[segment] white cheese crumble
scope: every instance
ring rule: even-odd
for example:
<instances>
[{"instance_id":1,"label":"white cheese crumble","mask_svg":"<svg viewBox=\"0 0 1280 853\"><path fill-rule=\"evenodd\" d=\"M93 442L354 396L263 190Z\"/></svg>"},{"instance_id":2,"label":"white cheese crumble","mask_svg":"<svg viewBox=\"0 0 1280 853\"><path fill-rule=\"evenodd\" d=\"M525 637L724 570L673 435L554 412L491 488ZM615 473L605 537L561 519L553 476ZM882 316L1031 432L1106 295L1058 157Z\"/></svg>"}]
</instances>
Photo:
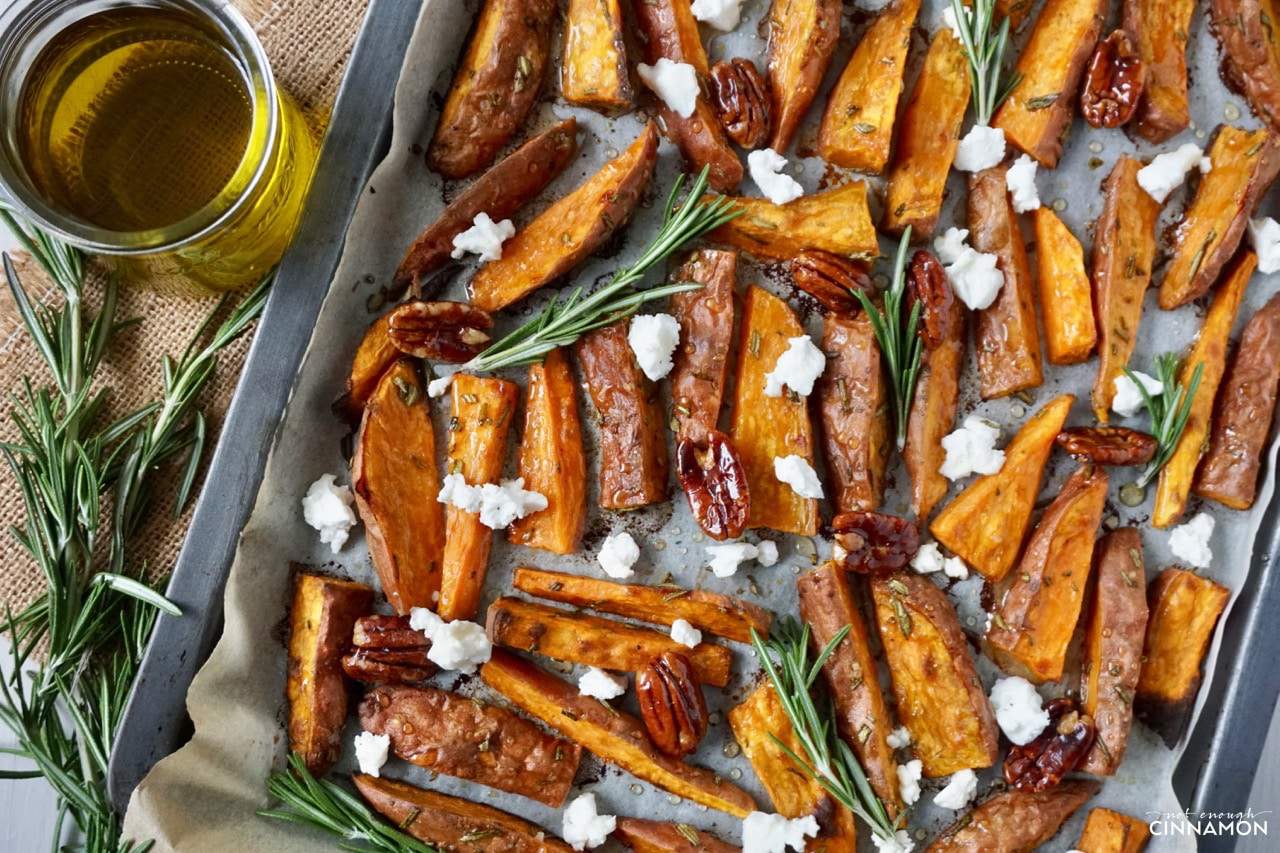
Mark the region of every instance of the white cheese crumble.
<instances>
[{"instance_id":1,"label":"white cheese crumble","mask_svg":"<svg viewBox=\"0 0 1280 853\"><path fill-rule=\"evenodd\" d=\"M609 535L602 544L596 559L605 573L611 578L620 579L627 578L634 575L633 565L638 561L640 554L639 546L628 532L622 531Z\"/></svg>"},{"instance_id":2,"label":"white cheese crumble","mask_svg":"<svg viewBox=\"0 0 1280 853\"><path fill-rule=\"evenodd\" d=\"M964 808L976 795L978 778L972 769L963 769L953 774L945 787L934 796L933 800L934 804L942 808L957 810Z\"/></svg>"},{"instance_id":3,"label":"white cheese crumble","mask_svg":"<svg viewBox=\"0 0 1280 853\"><path fill-rule=\"evenodd\" d=\"M1022 214L1042 207L1035 181L1039 163L1024 153L1011 165L1006 174L1006 186L1011 195L1014 210Z\"/></svg>"},{"instance_id":4,"label":"white cheese crumble","mask_svg":"<svg viewBox=\"0 0 1280 853\"><path fill-rule=\"evenodd\" d=\"M650 315L635 315L630 322L628 332L628 342L642 371L652 381L656 381L668 375L673 367L673 354L680 340L680 326L673 316L663 313Z\"/></svg>"},{"instance_id":5,"label":"white cheese crumble","mask_svg":"<svg viewBox=\"0 0 1280 853\"><path fill-rule=\"evenodd\" d=\"M677 619L671 624L670 635L673 640L689 648L694 648L702 642L702 632L694 627L686 619Z\"/></svg>"},{"instance_id":6,"label":"white cheese crumble","mask_svg":"<svg viewBox=\"0 0 1280 853\"><path fill-rule=\"evenodd\" d=\"M1215 527L1215 518L1201 511L1188 521L1172 529L1169 536L1169 546L1174 557L1187 563L1192 567L1204 569L1210 566L1213 555L1209 543Z\"/></svg>"},{"instance_id":7,"label":"white cheese crumble","mask_svg":"<svg viewBox=\"0 0 1280 853\"><path fill-rule=\"evenodd\" d=\"M934 240L934 249L943 265L949 265L955 263L969 248L967 241L970 233L968 229L949 227L943 234Z\"/></svg>"},{"instance_id":8,"label":"white cheese crumble","mask_svg":"<svg viewBox=\"0 0 1280 853\"><path fill-rule=\"evenodd\" d=\"M914 849L914 844L905 828L897 831L892 838L886 838L874 833L870 837L876 849L877 853L911 853Z\"/></svg>"},{"instance_id":9,"label":"white cheese crumble","mask_svg":"<svg viewBox=\"0 0 1280 853\"><path fill-rule=\"evenodd\" d=\"M751 151L747 156L749 172L753 180L768 200L776 205L784 205L804 195L803 187L793 178L781 171L787 164L787 159L772 149L767 148Z\"/></svg>"},{"instance_id":10,"label":"white cheese crumble","mask_svg":"<svg viewBox=\"0 0 1280 853\"><path fill-rule=\"evenodd\" d=\"M961 427L940 440L946 456L938 472L953 482L975 474L991 475L996 473L1004 466L1005 452L994 447L1000 436L1000 429L990 422L970 414Z\"/></svg>"},{"instance_id":11,"label":"white cheese crumble","mask_svg":"<svg viewBox=\"0 0 1280 853\"><path fill-rule=\"evenodd\" d=\"M775 457L773 461L775 478L790 486L797 495L804 498L821 499L824 495L822 486L815 470L807 460L800 456L792 454L785 457Z\"/></svg>"},{"instance_id":12,"label":"white cheese crumble","mask_svg":"<svg viewBox=\"0 0 1280 853\"><path fill-rule=\"evenodd\" d=\"M349 538L349 531L357 522L356 516L351 507L355 497L348 486L336 484L334 475L324 474L311 484L301 502L305 522L319 532L321 544L329 544L332 553L338 553Z\"/></svg>"},{"instance_id":13,"label":"white cheese crumble","mask_svg":"<svg viewBox=\"0 0 1280 853\"><path fill-rule=\"evenodd\" d=\"M744 542L730 542L721 544L707 546L706 551L709 557L708 565L715 577L720 578L727 578L735 575L740 565L748 560L757 559L760 554L759 546Z\"/></svg>"},{"instance_id":14,"label":"white cheese crumble","mask_svg":"<svg viewBox=\"0 0 1280 853\"><path fill-rule=\"evenodd\" d=\"M1163 204L1174 190L1181 186L1189 172L1196 167L1207 173L1211 164L1206 161L1201 148L1192 143L1185 143L1175 150L1157 155L1152 162L1138 171L1137 176L1138 183L1149 196L1158 202Z\"/></svg>"},{"instance_id":15,"label":"white cheese crumble","mask_svg":"<svg viewBox=\"0 0 1280 853\"><path fill-rule=\"evenodd\" d=\"M658 59L657 64L638 63L637 71L641 79L659 98L666 106L684 118L689 118L694 112L700 91L695 69L691 64L674 62L664 57Z\"/></svg>"},{"instance_id":16,"label":"white cheese crumble","mask_svg":"<svg viewBox=\"0 0 1280 853\"><path fill-rule=\"evenodd\" d=\"M626 675L614 675L596 667L589 667L587 672L580 676L578 682L579 694L589 696L604 701L608 701L623 695L627 689L628 682Z\"/></svg>"},{"instance_id":17,"label":"white cheese crumble","mask_svg":"<svg viewBox=\"0 0 1280 853\"><path fill-rule=\"evenodd\" d=\"M1265 274L1269 274L1280 271L1280 223L1270 217L1249 220L1248 229L1252 243L1258 258L1258 272Z\"/></svg>"},{"instance_id":18,"label":"white cheese crumble","mask_svg":"<svg viewBox=\"0 0 1280 853\"><path fill-rule=\"evenodd\" d=\"M922 760L917 758L897 766L896 770L898 778L900 795L907 806L913 805L920 798L920 782L922 775Z\"/></svg>"},{"instance_id":19,"label":"white cheese crumble","mask_svg":"<svg viewBox=\"0 0 1280 853\"><path fill-rule=\"evenodd\" d=\"M999 726L1008 739L1016 745L1026 745L1036 738L1049 725L1049 714L1042 706L1042 699L1032 684L1021 677L1014 676L999 679L992 687L989 698Z\"/></svg>"},{"instance_id":20,"label":"white cheese crumble","mask_svg":"<svg viewBox=\"0 0 1280 853\"><path fill-rule=\"evenodd\" d=\"M445 475L437 497L438 502L458 508L466 512L478 512L481 505L481 492L479 488L467 484L463 475L456 472Z\"/></svg>"},{"instance_id":21,"label":"white cheese crumble","mask_svg":"<svg viewBox=\"0 0 1280 853\"><path fill-rule=\"evenodd\" d=\"M910 732L904 725L893 730L886 738L887 744L893 749L901 749L910 745L912 741Z\"/></svg>"},{"instance_id":22,"label":"white cheese crumble","mask_svg":"<svg viewBox=\"0 0 1280 853\"><path fill-rule=\"evenodd\" d=\"M964 580L968 578L969 574L968 568L963 559L957 556L953 556L945 559L943 566L943 571L946 576L958 580Z\"/></svg>"},{"instance_id":23,"label":"white cheese crumble","mask_svg":"<svg viewBox=\"0 0 1280 853\"><path fill-rule=\"evenodd\" d=\"M730 32L737 28L740 21L740 9L742 0L693 0L691 10L695 18L723 32Z\"/></svg>"},{"instance_id":24,"label":"white cheese crumble","mask_svg":"<svg viewBox=\"0 0 1280 853\"><path fill-rule=\"evenodd\" d=\"M825 368L825 355L806 334L788 339L788 349L779 356L772 371L766 374L764 392L767 397L781 397L784 385L797 395L806 397L811 394L816 380L820 377Z\"/></svg>"},{"instance_id":25,"label":"white cheese crumble","mask_svg":"<svg viewBox=\"0 0 1280 853\"><path fill-rule=\"evenodd\" d=\"M1006 141L1003 129L980 125L974 125L958 145L953 167L959 171L976 173L995 166L1004 160L1006 149Z\"/></svg>"},{"instance_id":26,"label":"white cheese crumble","mask_svg":"<svg viewBox=\"0 0 1280 853\"><path fill-rule=\"evenodd\" d=\"M376 734L366 731L361 731L353 740L354 750L360 773L375 777L380 777L380 770L388 762L390 743L390 736L385 734Z\"/></svg>"},{"instance_id":27,"label":"white cheese crumble","mask_svg":"<svg viewBox=\"0 0 1280 853\"><path fill-rule=\"evenodd\" d=\"M516 229L511 220L507 219L495 223L485 211L475 214L472 226L458 234L452 240L453 249L450 256L454 259L460 259L468 253L478 255L481 261L498 261L502 256L502 244L514 235Z\"/></svg>"},{"instance_id":28,"label":"white cheese crumble","mask_svg":"<svg viewBox=\"0 0 1280 853\"><path fill-rule=\"evenodd\" d=\"M784 853L788 847L796 851L803 851L805 847L805 839L818 836L820 828L815 817L811 815L795 819L788 819L780 815L753 811L743 821L742 833L743 843L743 853Z\"/></svg>"},{"instance_id":29,"label":"white cheese crumble","mask_svg":"<svg viewBox=\"0 0 1280 853\"><path fill-rule=\"evenodd\" d=\"M941 237L935 239L934 246L944 266L948 280L957 297L972 310L982 310L988 308L995 300L1004 283L1004 273L997 268L998 256L988 253L981 253L966 244L969 233L966 229L949 228Z\"/></svg>"},{"instance_id":30,"label":"white cheese crumble","mask_svg":"<svg viewBox=\"0 0 1280 853\"><path fill-rule=\"evenodd\" d=\"M919 574L930 574L942 571L946 576L962 580L968 577L968 568L960 557L944 557L937 544L930 542L920 545L910 564L913 570Z\"/></svg>"},{"instance_id":31,"label":"white cheese crumble","mask_svg":"<svg viewBox=\"0 0 1280 853\"><path fill-rule=\"evenodd\" d=\"M937 25L940 27L944 26L950 28L958 39L963 39L960 27L953 5L948 2L944 6L941 16L941 23ZM968 7L964 10L968 19Z\"/></svg>"},{"instance_id":32,"label":"white cheese crumble","mask_svg":"<svg viewBox=\"0 0 1280 853\"><path fill-rule=\"evenodd\" d=\"M776 564L779 558L779 553L777 543L771 540L761 540L757 545L757 552L756 559L759 565L763 567L770 567Z\"/></svg>"},{"instance_id":33,"label":"white cheese crumble","mask_svg":"<svg viewBox=\"0 0 1280 853\"><path fill-rule=\"evenodd\" d=\"M1144 401L1137 385L1124 373L1114 378L1113 385L1115 391L1111 407L1114 412L1124 417L1131 417L1138 413L1143 407ZM1162 394L1164 389L1161 381L1139 371L1131 371L1136 378L1140 381L1147 391L1153 397Z\"/></svg>"},{"instance_id":34,"label":"white cheese crumble","mask_svg":"<svg viewBox=\"0 0 1280 853\"><path fill-rule=\"evenodd\" d=\"M602 815L598 813L596 800L594 793L584 793L573 800L565 809L563 814L562 835L564 841L578 851L599 846L605 843L606 839L616 828L617 818L612 815Z\"/></svg>"},{"instance_id":35,"label":"white cheese crumble","mask_svg":"<svg viewBox=\"0 0 1280 853\"><path fill-rule=\"evenodd\" d=\"M473 622L462 620L446 622L434 612L425 608L414 607L410 612L410 627L423 633L432 644L426 657L442 669L455 671L468 675L473 674L480 665L488 661L491 655L492 645L483 627Z\"/></svg>"},{"instance_id":36,"label":"white cheese crumble","mask_svg":"<svg viewBox=\"0 0 1280 853\"><path fill-rule=\"evenodd\" d=\"M438 502L452 506L465 512L478 513L481 523L494 530L504 529L516 520L547 508L548 504L547 498L542 494L524 489L524 478L503 481L499 484L486 483L478 486L467 484L462 474L455 472L445 476L437 497Z\"/></svg>"},{"instance_id":37,"label":"white cheese crumble","mask_svg":"<svg viewBox=\"0 0 1280 853\"><path fill-rule=\"evenodd\" d=\"M453 381L453 374L448 374L429 381L427 388L427 393L430 398L437 398L441 397L447 392Z\"/></svg>"}]
</instances>

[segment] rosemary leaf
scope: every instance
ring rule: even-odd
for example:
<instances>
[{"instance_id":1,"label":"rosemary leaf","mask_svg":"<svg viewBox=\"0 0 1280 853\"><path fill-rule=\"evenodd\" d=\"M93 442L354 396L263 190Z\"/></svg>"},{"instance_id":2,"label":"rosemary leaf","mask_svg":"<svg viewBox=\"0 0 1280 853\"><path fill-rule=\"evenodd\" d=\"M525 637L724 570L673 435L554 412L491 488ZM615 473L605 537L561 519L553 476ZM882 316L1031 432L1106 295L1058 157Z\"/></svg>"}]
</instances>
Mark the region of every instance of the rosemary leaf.
<instances>
[{"instance_id":1,"label":"rosemary leaf","mask_svg":"<svg viewBox=\"0 0 1280 853\"><path fill-rule=\"evenodd\" d=\"M968 7L960 0L951 0L952 9L958 27L960 39L968 61L973 106L977 124L988 126L996 110L1021 79L1015 74L1002 84L1004 69L1004 56L1008 46L1010 25L1007 17L995 26L995 12L996 0L973 0L972 7Z\"/></svg>"},{"instance_id":2,"label":"rosemary leaf","mask_svg":"<svg viewBox=\"0 0 1280 853\"><path fill-rule=\"evenodd\" d=\"M1151 432L1157 442L1156 454L1143 470L1136 482L1138 488L1145 488L1167 463L1175 451L1185 429L1203 375L1204 363L1197 363L1185 385L1178 379L1182 368L1180 357L1173 353L1164 353L1157 357L1157 377L1163 386L1161 393L1152 395L1143 383L1126 367L1124 373L1138 390L1151 421Z\"/></svg>"}]
</instances>

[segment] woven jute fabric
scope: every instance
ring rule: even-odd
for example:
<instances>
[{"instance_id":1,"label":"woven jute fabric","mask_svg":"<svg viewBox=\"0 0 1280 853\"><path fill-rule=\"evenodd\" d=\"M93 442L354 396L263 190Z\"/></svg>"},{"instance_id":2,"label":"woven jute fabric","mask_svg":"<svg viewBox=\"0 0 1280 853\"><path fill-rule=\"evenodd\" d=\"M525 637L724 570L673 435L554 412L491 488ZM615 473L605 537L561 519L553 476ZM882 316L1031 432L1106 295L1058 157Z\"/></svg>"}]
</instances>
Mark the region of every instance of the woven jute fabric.
<instances>
[{"instance_id":1,"label":"woven jute fabric","mask_svg":"<svg viewBox=\"0 0 1280 853\"><path fill-rule=\"evenodd\" d=\"M277 81L299 103L317 135L322 133L369 0L238 0L235 4L253 24L270 58ZM165 354L179 355L206 316L216 307L216 301L149 288L146 282L126 282L122 288L118 318L140 318L140 323L117 336L98 379L110 394L109 416L133 410L158 397L161 389L161 359ZM177 555L189 523L189 510L176 520L171 509L182 471L176 466L157 473L155 506L131 551L138 567L144 564L153 577L169 572ZM0 294L0 392L5 393L4 417L0 417L0 436L13 438L13 428L7 417L9 394L19 391L24 376L43 384L48 371L19 321L7 287ZM35 564L6 531L0 537L0 602L18 609L40 593L44 582ZM211 446L231 397L249 345L248 335L222 353L216 375L201 404L209 420ZM7 466L0 473L0 520L6 528L23 522L22 498ZM20 256L15 261L28 293L43 300L55 298L37 265ZM88 302L95 307L106 272L97 267L90 274Z\"/></svg>"}]
</instances>

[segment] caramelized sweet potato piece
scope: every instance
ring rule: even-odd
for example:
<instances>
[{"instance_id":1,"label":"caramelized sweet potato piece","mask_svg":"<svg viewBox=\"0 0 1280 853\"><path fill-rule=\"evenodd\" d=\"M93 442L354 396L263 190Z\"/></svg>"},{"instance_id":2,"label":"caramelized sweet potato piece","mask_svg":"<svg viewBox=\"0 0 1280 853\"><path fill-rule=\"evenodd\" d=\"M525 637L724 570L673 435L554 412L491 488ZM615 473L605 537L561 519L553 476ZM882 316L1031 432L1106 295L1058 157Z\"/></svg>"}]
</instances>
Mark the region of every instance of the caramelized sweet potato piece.
<instances>
[{"instance_id":1,"label":"caramelized sweet potato piece","mask_svg":"<svg viewBox=\"0 0 1280 853\"><path fill-rule=\"evenodd\" d=\"M1031 853L1055 835L1066 820L1100 790L1100 783L1090 780L1069 779L1046 791L1033 793L1010 789L987 799L947 829L927 849L927 853Z\"/></svg>"},{"instance_id":2,"label":"caramelized sweet potato piece","mask_svg":"<svg viewBox=\"0 0 1280 853\"><path fill-rule=\"evenodd\" d=\"M1094 545L1107 498L1108 476L1102 467L1085 466L1075 470L1042 516L1025 549L1013 581L998 604L985 640L993 660L1007 672L1020 674L1035 682L1056 681L1062 677L1068 649L1080 616L1092 566Z\"/></svg>"},{"instance_id":3,"label":"caramelized sweet potato piece","mask_svg":"<svg viewBox=\"0 0 1280 853\"><path fill-rule=\"evenodd\" d=\"M586 463L574 376L562 350L553 350L543 361L530 367L524 426L519 455L519 471L527 489L543 494L548 500L547 508L515 521L508 532L511 542L547 550L559 554L569 554L578 550L586 519Z\"/></svg>"},{"instance_id":4,"label":"caramelized sweet potato piece","mask_svg":"<svg viewBox=\"0 0 1280 853\"><path fill-rule=\"evenodd\" d=\"M1109 0L1047 0L1040 12L1032 32L1017 61L1015 74L1021 77L994 117L993 126L1004 130L1007 140L1050 169L1056 167L1074 112L1082 76L1099 39L1109 8Z\"/></svg>"},{"instance_id":5,"label":"caramelized sweet potato piece","mask_svg":"<svg viewBox=\"0 0 1280 853\"><path fill-rule=\"evenodd\" d=\"M630 108L634 96L629 76L625 43L623 14L619 0L570 0L567 10L561 79L561 91L566 101L610 113L620 112Z\"/></svg>"},{"instance_id":6,"label":"caramelized sweet potato piece","mask_svg":"<svg viewBox=\"0 0 1280 853\"><path fill-rule=\"evenodd\" d=\"M751 499L749 525L810 536L816 534L818 521L817 500L801 497L775 476L773 458L795 454L813 462L813 436L806 400L787 394L777 397L764 396L765 378L774 368L779 357L788 347L790 338L804 335L804 330L784 300L753 284L748 290L741 324L734 404L732 412L732 436L748 478L748 489Z\"/></svg>"},{"instance_id":7,"label":"caramelized sweet potato piece","mask_svg":"<svg viewBox=\"0 0 1280 853\"><path fill-rule=\"evenodd\" d=\"M663 754L649 741L641 721L626 713L612 708L591 697L579 694L577 687L502 649L494 649L492 658L481 668L481 676L487 684L522 710L565 735L603 760L619 767L671 793L740 818L755 810L755 804L747 793L708 770L688 764Z\"/></svg>"},{"instance_id":8,"label":"caramelized sweet potato piece","mask_svg":"<svg viewBox=\"0 0 1280 853\"><path fill-rule=\"evenodd\" d=\"M711 233L710 237L762 258L788 260L809 249L816 249L851 258L874 259L880 251L867 204L867 191L864 183L856 181L841 186L804 196L780 206L759 198L734 198L733 202L743 211L741 215Z\"/></svg>"},{"instance_id":9,"label":"caramelized sweet potato piece","mask_svg":"<svg viewBox=\"0 0 1280 853\"><path fill-rule=\"evenodd\" d=\"M636 140L617 157L607 163L592 177L543 211L503 245L502 257L481 267L470 283L471 300L476 306L488 311L496 311L519 300L531 292L550 283L574 269L629 219L651 178L657 155L657 130L651 122Z\"/></svg>"},{"instance_id":10,"label":"caramelized sweet potato piece","mask_svg":"<svg viewBox=\"0 0 1280 853\"><path fill-rule=\"evenodd\" d=\"M1187 58L1188 35L1196 0L1123 0L1123 27L1133 40L1146 70L1145 89L1132 125L1138 135L1153 143L1162 143L1189 126Z\"/></svg>"},{"instance_id":11,"label":"caramelized sweet potato piece","mask_svg":"<svg viewBox=\"0 0 1280 853\"><path fill-rule=\"evenodd\" d=\"M1140 853L1144 849L1151 834L1148 822L1107 808L1094 808L1088 815L1083 832L1074 848L1083 853Z\"/></svg>"},{"instance_id":12,"label":"caramelized sweet potato piece","mask_svg":"<svg viewBox=\"0 0 1280 853\"><path fill-rule=\"evenodd\" d=\"M576 344L575 351L589 392L598 415L600 480L599 503L605 509L631 509L665 501L669 493L669 465L661 400L657 386L645 376L636 363L627 340L627 320L588 333Z\"/></svg>"},{"instance_id":13,"label":"caramelized sweet potato piece","mask_svg":"<svg viewBox=\"0 0 1280 853\"><path fill-rule=\"evenodd\" d=\"M829 495L838 512L873 511L879 508L883 497L885 474L892 443L888 396L880 354L870 320L863 312L851 316L830 315L825 319L822 347L829 361L819 387L821 417L823 430L822 443L831 490Z\"/></svg>"},{"instance_id":14,"label":"caramelized sweet potato piece","mask_svg":"<svg viewBox=\"0 0 1280 853\"><path fill-rule=\"evenodd\" d=\"M515 384L506 380L458 373L452 380L452 416L450 420L446 458L446 471L461 474L469 485L498 482L504 464L510 427L515 414L518 390ZM479 515L450 505L446 511L446 531L441 590L438 613L446 621L471 619L477 611L486 573L494 531L480 521Z\"/></svg>"},{"instance_id":15,"label":"caramelized sweet potato piece","mask_svg":"<svg viewBox=\"0 0 1280 853\"><path fill-rule=\"evenodd\" d=\"M1274 0L1212 0L1209 5L1213 31L1222 47L1222 72L1231 87L1245 96L1255 114L1275 131L1280 133L1280 44L1274 25L1279 18Z\"/></svg>"},{"instance_id":16,"label":"caramelized sweet potato piece","mask_svg":"<svg viewBox=\"0 0 1280 853\"><path fill-rule=\"evenodd\" d=\"M1050 207L1042 206L1034 211L1037 252L1039 292L1044 318L1047 358L1053 364L1074 364L1088 359L1097 341L1097 331L1092 301L1091 284L1084 267L1083 250L1078 240Z\"/></svg>"},{"instance_id":17,"label":"caramelized sweet potato piece","mask_svg":"<svg viewBox=\"0 0 1280 853\"><path fill-rule=\"evenodd\" d=\"M930 527L935 538L989 580L998 581L1009 571L1018 555L1040 487L1043 471L1057 435L1061 430L1074 399L1071 395L1063 395L1047 403L1022 428L1005 449L1005 462L1000 472L978 478L943 509Z\"/></svg>"},{"instance_id":18,"label":"caramelized sweet potato piece","mask_svg":"<svg viewBox=\"0 0 1280 853\"><path fill-rule=\"evenodd\" d=\"M680 343L673 360L673 367L670 377L677 441L688 439L698 443L706 442L708 430L716 430L727 380L735 311L734 303L737 262L737 252L706 249L694 251L670 278L674 282L687 281L702 284L702 289L676 294L671 299L671 312L680 324Z\"/></svg>"},{"instance_id":19,"label":"caramelized sweet potato piece","mask_svg":"<svg viewBox=\"0 0 1280 853\"><path fill-rule=\"evenodd\" d=\"M769 147L780 153L785 152L819 90L839 38L842 4L839 0L772 0L768 19L768 70L774 127Z\"/></svg>"},{"instance_id":20,"label":"caramelized sweet potato piece","mask_svg":"<svg viewBox=\"0 0 1280 853\"><path fill-rule=\"evenodd\" d=\"M537 597L657 624L670 625L677 619L684 619L700 630L741 642L749 642L751 628L766 637L773 616L767 610L733 597L698 589L686 590L668 585L652 586L619 583L576 575L519 567L515 571L512 583L515 590Z\"/></svg>"},{"instance_id":21,"label":"caramelized sweet potato piece","mask_svg":"<svg viewBox=\"0 0 1280 853\"><path fill-rule=\"evenodd\" d=\"M440 593L445 534L443 506L436 501L441 482L436 465L434 432L425 391L410 360L401 359L385 372L368 404L356 438L352 467L352 479L358 513L363 523L371 560L378 573L383 592L397 613L407 614L413 606L435 607L435 594Z\"/></svg>"},{"instance_id":22,"label":"caramelized sweet potato piece","mask_svg":"<svg viewBox=\"0 0 1280 853\"><path fill-rule=\"evenodd\" d=\"M969 103L971 87L966 56L959 38L947 27L940 27L934 35L913 92L901 118L893 166L889 175L882 229L893 234L900 234L910 225L914 240L928 240L933 234L942 205L946 182L959 142L961 126Z\"/></svg>"},{"instance_id":23,"label":"caramelized sweet potato piece","mask_svg":"<svg viewBox=\"0 0 1280 853\"><path fill-rule=\"evenodd\" d=\"M946 457L940 441L952 431L957 409L960 376L964 365L966 328L964 304L954 297L950 303L945 336L934 346L925 350L908 419L907 438L902 454L911 483L910 507L922 526L934 507L947 493L950 482L938 471Z\"/></svg>"},{"instance_id":24,"label":"caramelized sweet potato piece","mask_svg":"<svg viewBox=\"0 0 1280 853\"><path fill-rule=\"evenodd\" d=\"M694 829L688 825L629 818L619 818L612 836L637 853L736 853L741 849L723 841L707 832Z\"/></svg>"},{"instance_id":25,"label":"caramelized sweet potato piece","mask_svg":"<svg viewBox=\"0 0 1280 853\"><path fill-rule=\"evenodd\" d=\"M1257 266L1257 256L1247 251L1235 260L1217 290L1196 339L1179 370L1179 382L1188 388L1197 365L1204 364L1199 385L1191 405L1189 418L1171 457L1160 471L1151 522L1156 527L1163 528L1174 524L1181 516L1188 500L1196 470L1207 446L1211 419L1219 385L1225 370L1229 338L1245 290Z\"/></svg>"},{"instance_id":26,"label":"caramelized sweet potato piece","mask_svg":"<svg viewBox=\"0 0 1280 853\"><path fill-rule=\"evenodd\" d=\"M357 348L346 384L345 392L333 405L334 412L350 421L358 422L363 413L366 402L373 394L381 378L388 368L400 358L401 354L392 342L389 335L390 311L371 323Z\"/></svg>"}]
</instances>

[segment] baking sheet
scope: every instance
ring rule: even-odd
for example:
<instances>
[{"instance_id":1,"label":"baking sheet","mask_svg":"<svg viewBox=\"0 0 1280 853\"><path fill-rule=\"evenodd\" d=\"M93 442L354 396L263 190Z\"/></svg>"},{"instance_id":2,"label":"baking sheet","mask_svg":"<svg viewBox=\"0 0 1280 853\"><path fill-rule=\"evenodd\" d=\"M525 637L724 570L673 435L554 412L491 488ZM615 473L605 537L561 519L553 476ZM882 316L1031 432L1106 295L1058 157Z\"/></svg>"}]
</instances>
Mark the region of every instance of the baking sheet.
<instances>
[{"instance_id":1,"label":"baking sheet","mask_svg":"<svg viewBox=\"0 0 1280 853\"><path fill-rule=\"evenodd\" d=\"M299 498L321 473L346 474L343 441L347 431L329 412L365 326L387 303L387 285L406 244L447 204L449 194L421 157L477 3L466 0L426 0L397 90L395 132L390 153L371 178L351 224L344 255L319 320L227 585L224 636L192 686L187 704L197 732L189 745L160 763L136 791L125 824L130 836L157 839L162 850L313 850L317 836L252 814L267 803L263 782L285 753L284 649L291 560L374 583L364 543L358 534L336 560L302 521ZM779 542L782 560L769 570L746 564L736 578L716 579L704 568L706 543L679 497L670 504L627 514L592 511L583 553L568 559L494 540L486 602L507 589L513 566L530 565L599 576L593 554L607 532L626 528L641 543L640 582L665 580L743 596L785 615L795 611L794 577L830 552L827 541L759 532ZM1038 177L1040 192L1088 247L1089 225L1102 209L1101 182L1124 152L1146 157L1189 140L1203 145L1218 122L1255 125L1242 102L1224 89L1217 74L1217 51L1201 12L1192 24L1193 129L1158 149L1136 144L1119 131L1095 131L1077 122L1060 167ZM588 756L578 776L579 787L595 791L602 812L677 820L739 842L739 821L676 798ZM1135 724L1124 766L1092 803L1148 817L1181 811L1169 781L1178 756L1141 724ZM572 114L583 128L581 155L517 224L582 181L635 137L644 118L638 113L614 119L549 101L540 105L527 134ZM730 735L722 713L742 697L757 671L748 649L734 645L736 678L724 692L708 691L714 724L694 760L745 787L766 810L768 801ZM1006 440L1041 403L1067 390L1080 397L1072 421L1088 423L1087 397L1097 363L1049 370L1050 379L1027 400L977 401L971 364L960 415L975 412L1002 424ZM678 153L664 141L650 197L622 238L577 271L573 280L590 284L636 255L657 226L653 200L663 198L680 165ZM1219 522L1212 541L1217 559L1208 574L1235 590L1243 583L1260 512L1241 514L1209 508ZM498 806L559 832L558 810L425 771L393 759L384 774ZM1134 367L1149 369L1157 352L1190 342L1204 306L1160 312L1151 292ZM761 22L768 0L747 0L741 27L730 35L703 33L712 59L764 55ZM945 779L928 782L912 823L913 836L926 840L955 816L929 804ZM976 599L980 584L974 579L950 587L967 631L976 636L985 620ZM1145 524L1151 503L1130 510L1114 499L1126 476L1119 470L1113 478L1108 524ZM1143 529L1149 576L1170 563L1166 532ZM795 163L794 173L809 191L840 176L814 157ZM744 259L739 283L757 282L789 294L776 266L756 267ZM946 0L926 0L912 50L920 55ZM1240 311L1241 323L1275 290L1276 278L1257 276ZM846 37L827 77L833 81L866 21L856 13L846 16ZM886 511L905 512L905 473L895 458ZM942 225L963 219L963 179L953 175ZM1043 496L1054 494L1072 465L1059 454L1052 461ZM481 683L445 673L436 683L483 697L489 695ZM1084 809L1046 849L1067 850L1078 837ZM545 302L545 293L528 300L500 321L509 328ZM1155 838L1152 850L1192 850L1193 838ZM463 268L444 294L458 298L470 268ZM1166 204L1165 224L1182 208L1184 189ZM796 148L812 149L813 115ZM1270 469L1258 506L1266 506L1273 488ZM985 660L979 667L988 686L997 673ZM806 324L816 336L821 318L806 313ZM350 771L353 757L347 754L337 771ZM568 678L573 669L548 665ZM748 178L740 191L756 193ZM583 403L590 434L590 405Z\"/></svg>"}]
</instances>

